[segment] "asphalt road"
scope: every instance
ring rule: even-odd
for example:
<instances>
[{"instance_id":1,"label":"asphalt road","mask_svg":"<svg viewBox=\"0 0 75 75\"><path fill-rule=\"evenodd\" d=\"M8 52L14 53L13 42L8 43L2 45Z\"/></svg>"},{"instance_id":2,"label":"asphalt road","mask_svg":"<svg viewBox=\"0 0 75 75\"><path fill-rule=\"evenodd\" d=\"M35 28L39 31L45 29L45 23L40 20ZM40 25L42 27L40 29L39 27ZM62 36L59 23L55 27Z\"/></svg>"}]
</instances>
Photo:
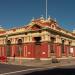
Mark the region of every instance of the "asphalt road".
<instances>
[{"instance_id":1,"label":"asphalt road","mask_svg":"<svg viewBox=\"0 0 75 75\"><path fill-rule=\"evenodd\" d=\"M71 65L73 66L67 66L63 67L65 66L62 67L50 69L49 68L45 70L40 71L36 71L28 74L23 74L26 75L75 75L75 65Z\"/></svg>"},{"instance_id":2,"label":"asphalt road","mask_svg":"<svg viewBox=\"0 0 75 75\"><path fill-rule=\"evenodd\" d=\"M32 67L28 66L30 67L26 66L15 65L5 64L1 64L0 62L0 75L21 75L32 72L32 71L36 70L36 67Z\"/></svg>"},{"instance_id":3,"label":"asphalt road","mask_svg":"<svg viewBox=\"0 0 75 75\"><path fill-rule=\"evenodd\" d=\"M63 69L58 68L54 69L50 69L42 71L38 71L27 74L23 74L26 75L75 75L75 69Z\"/></svg>"},{"instance_id":4,"label":"asphalt road","mask_svg":"<svg viewBox=\"0 0 75 75\"><path fill-rule=\"evenodd\" d=\"M14 65L4 64L0 64L0 75L75 75L75 65L63 67L61 67L49 68L49 67L44 69L42 68L32 67L24 66Z\"/></svg>"}]
</instances>

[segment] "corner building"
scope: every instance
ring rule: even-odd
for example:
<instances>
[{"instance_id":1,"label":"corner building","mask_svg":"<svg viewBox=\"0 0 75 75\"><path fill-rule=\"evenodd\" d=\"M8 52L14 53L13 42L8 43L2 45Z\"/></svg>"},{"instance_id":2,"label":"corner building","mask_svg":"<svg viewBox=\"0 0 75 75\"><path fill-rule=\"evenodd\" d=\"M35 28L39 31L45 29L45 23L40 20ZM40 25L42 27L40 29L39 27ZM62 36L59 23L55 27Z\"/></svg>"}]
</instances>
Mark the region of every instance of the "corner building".
<instances>
[{"instance_id":1,"label":"corner building","mask_svg":"<svg viewBox=\"0 0 75 75\"><path fill-rule=\"evenodd\" d=\"M75 35L74 31L72 32L66 30L60 27L56 21L50 18L47 19L47 20L42 17L38 19L33 19L29 24L22 27L14 28L7 30L4 29L0 27L0 56L6 56L11 58L15 56L17 58L22 57L20 58L29 59L35 59L39 58L41 60L47 60L54 57L61 59L67 58L70 57L68 56L75 57Z\"/></svg>"}]
</instances>

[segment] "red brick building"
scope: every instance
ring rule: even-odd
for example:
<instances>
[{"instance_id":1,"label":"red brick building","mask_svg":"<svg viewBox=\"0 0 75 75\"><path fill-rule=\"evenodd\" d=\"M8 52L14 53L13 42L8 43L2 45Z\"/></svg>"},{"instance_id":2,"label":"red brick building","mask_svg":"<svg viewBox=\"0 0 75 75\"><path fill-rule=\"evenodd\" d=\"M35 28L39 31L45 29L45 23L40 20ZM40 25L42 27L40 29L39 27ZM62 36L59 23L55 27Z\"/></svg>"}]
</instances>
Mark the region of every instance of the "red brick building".
<instances>
[{"instance_id":1,"label":"red brick building","mask_svg":"<svg viewBox=\"0 0 75 75\"><path fill-rule=\"evenodd\" d=\"M38 19L33 19L29 24L22 27L9 29L10 30L6 30L2 28L0 28L0 56L4 56L11 57L15 56L17 58L22 57L20 58L30 59L34 59L38 58L43 59L43 60L52 58L54 56L57 58L68 58L69 56L74 57L75 57L75 33L73 32L68 31L60 27L56 21L50 18L47 19L47 20L42 17Z\"/></svg>"}]
</instances>

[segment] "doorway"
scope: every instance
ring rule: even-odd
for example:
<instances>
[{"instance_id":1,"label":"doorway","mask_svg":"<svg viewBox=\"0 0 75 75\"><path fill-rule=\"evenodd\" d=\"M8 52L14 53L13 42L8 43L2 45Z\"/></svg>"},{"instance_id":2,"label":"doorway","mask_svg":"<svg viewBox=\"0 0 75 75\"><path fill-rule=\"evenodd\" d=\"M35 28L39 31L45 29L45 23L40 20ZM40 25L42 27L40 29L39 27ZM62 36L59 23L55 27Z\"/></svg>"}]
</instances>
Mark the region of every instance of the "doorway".
<instances>
[{"instance_id":1,"label":"doorway","mask_svg":"<svg viewBox=\"0 0 75 75\"><path fill-rule=\"evenodd\" d=\"M50 47L50 52L51 58L54 58L55 56L55 42L54 44L55 40L55 37L51 37L50 40L51 38Z\"/></svg>"},{"instance_id":2,"label":"doorway","mask_svg":"<svg viewBox=\"0 0 75 75\"><path fill-rule=\"evenodd\" d=\"M11 55L11 41L9 40L7 40L6 52L7 57L10 57Z\"/></svg>"},{"instance_id":3,"label":"doorway","mask_svg":"<svg viewBox=\"0 0 75 75\"><path fill-rule=\"evenodd\" d=\"M22 50L22 39L18 39L18 47L17 52L17 56L21 57L23 53Z\"/></svg>"},{"instance_id":4,"label":"doorway","mask_svg":"<svg viewBox=\"0 0 75 75\"><path fill-rule=\"evenodd\" d=\"M35 57L36 59L40 59L41 47L41 37L34 37L35 43Z\"/></svg>"}]
</instances>

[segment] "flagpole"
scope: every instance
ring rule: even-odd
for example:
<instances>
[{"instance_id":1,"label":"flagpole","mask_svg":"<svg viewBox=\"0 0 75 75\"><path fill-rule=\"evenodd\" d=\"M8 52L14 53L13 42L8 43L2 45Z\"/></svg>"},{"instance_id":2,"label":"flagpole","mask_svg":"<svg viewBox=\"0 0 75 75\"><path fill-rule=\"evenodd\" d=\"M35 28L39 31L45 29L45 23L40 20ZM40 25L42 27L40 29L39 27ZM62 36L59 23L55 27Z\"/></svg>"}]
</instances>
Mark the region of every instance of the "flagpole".
<instances>
[{"instance_id":1,"label":"flagpole","mask_svg":"<svg viewBox=\"0 0 75 75\"><path fill-rule=\"evenodd\" d=\"M47 6L47 0L46 0L46 21L47 19L48 14L47 13L48 13Z\"/></svg>"}]
</instances>

